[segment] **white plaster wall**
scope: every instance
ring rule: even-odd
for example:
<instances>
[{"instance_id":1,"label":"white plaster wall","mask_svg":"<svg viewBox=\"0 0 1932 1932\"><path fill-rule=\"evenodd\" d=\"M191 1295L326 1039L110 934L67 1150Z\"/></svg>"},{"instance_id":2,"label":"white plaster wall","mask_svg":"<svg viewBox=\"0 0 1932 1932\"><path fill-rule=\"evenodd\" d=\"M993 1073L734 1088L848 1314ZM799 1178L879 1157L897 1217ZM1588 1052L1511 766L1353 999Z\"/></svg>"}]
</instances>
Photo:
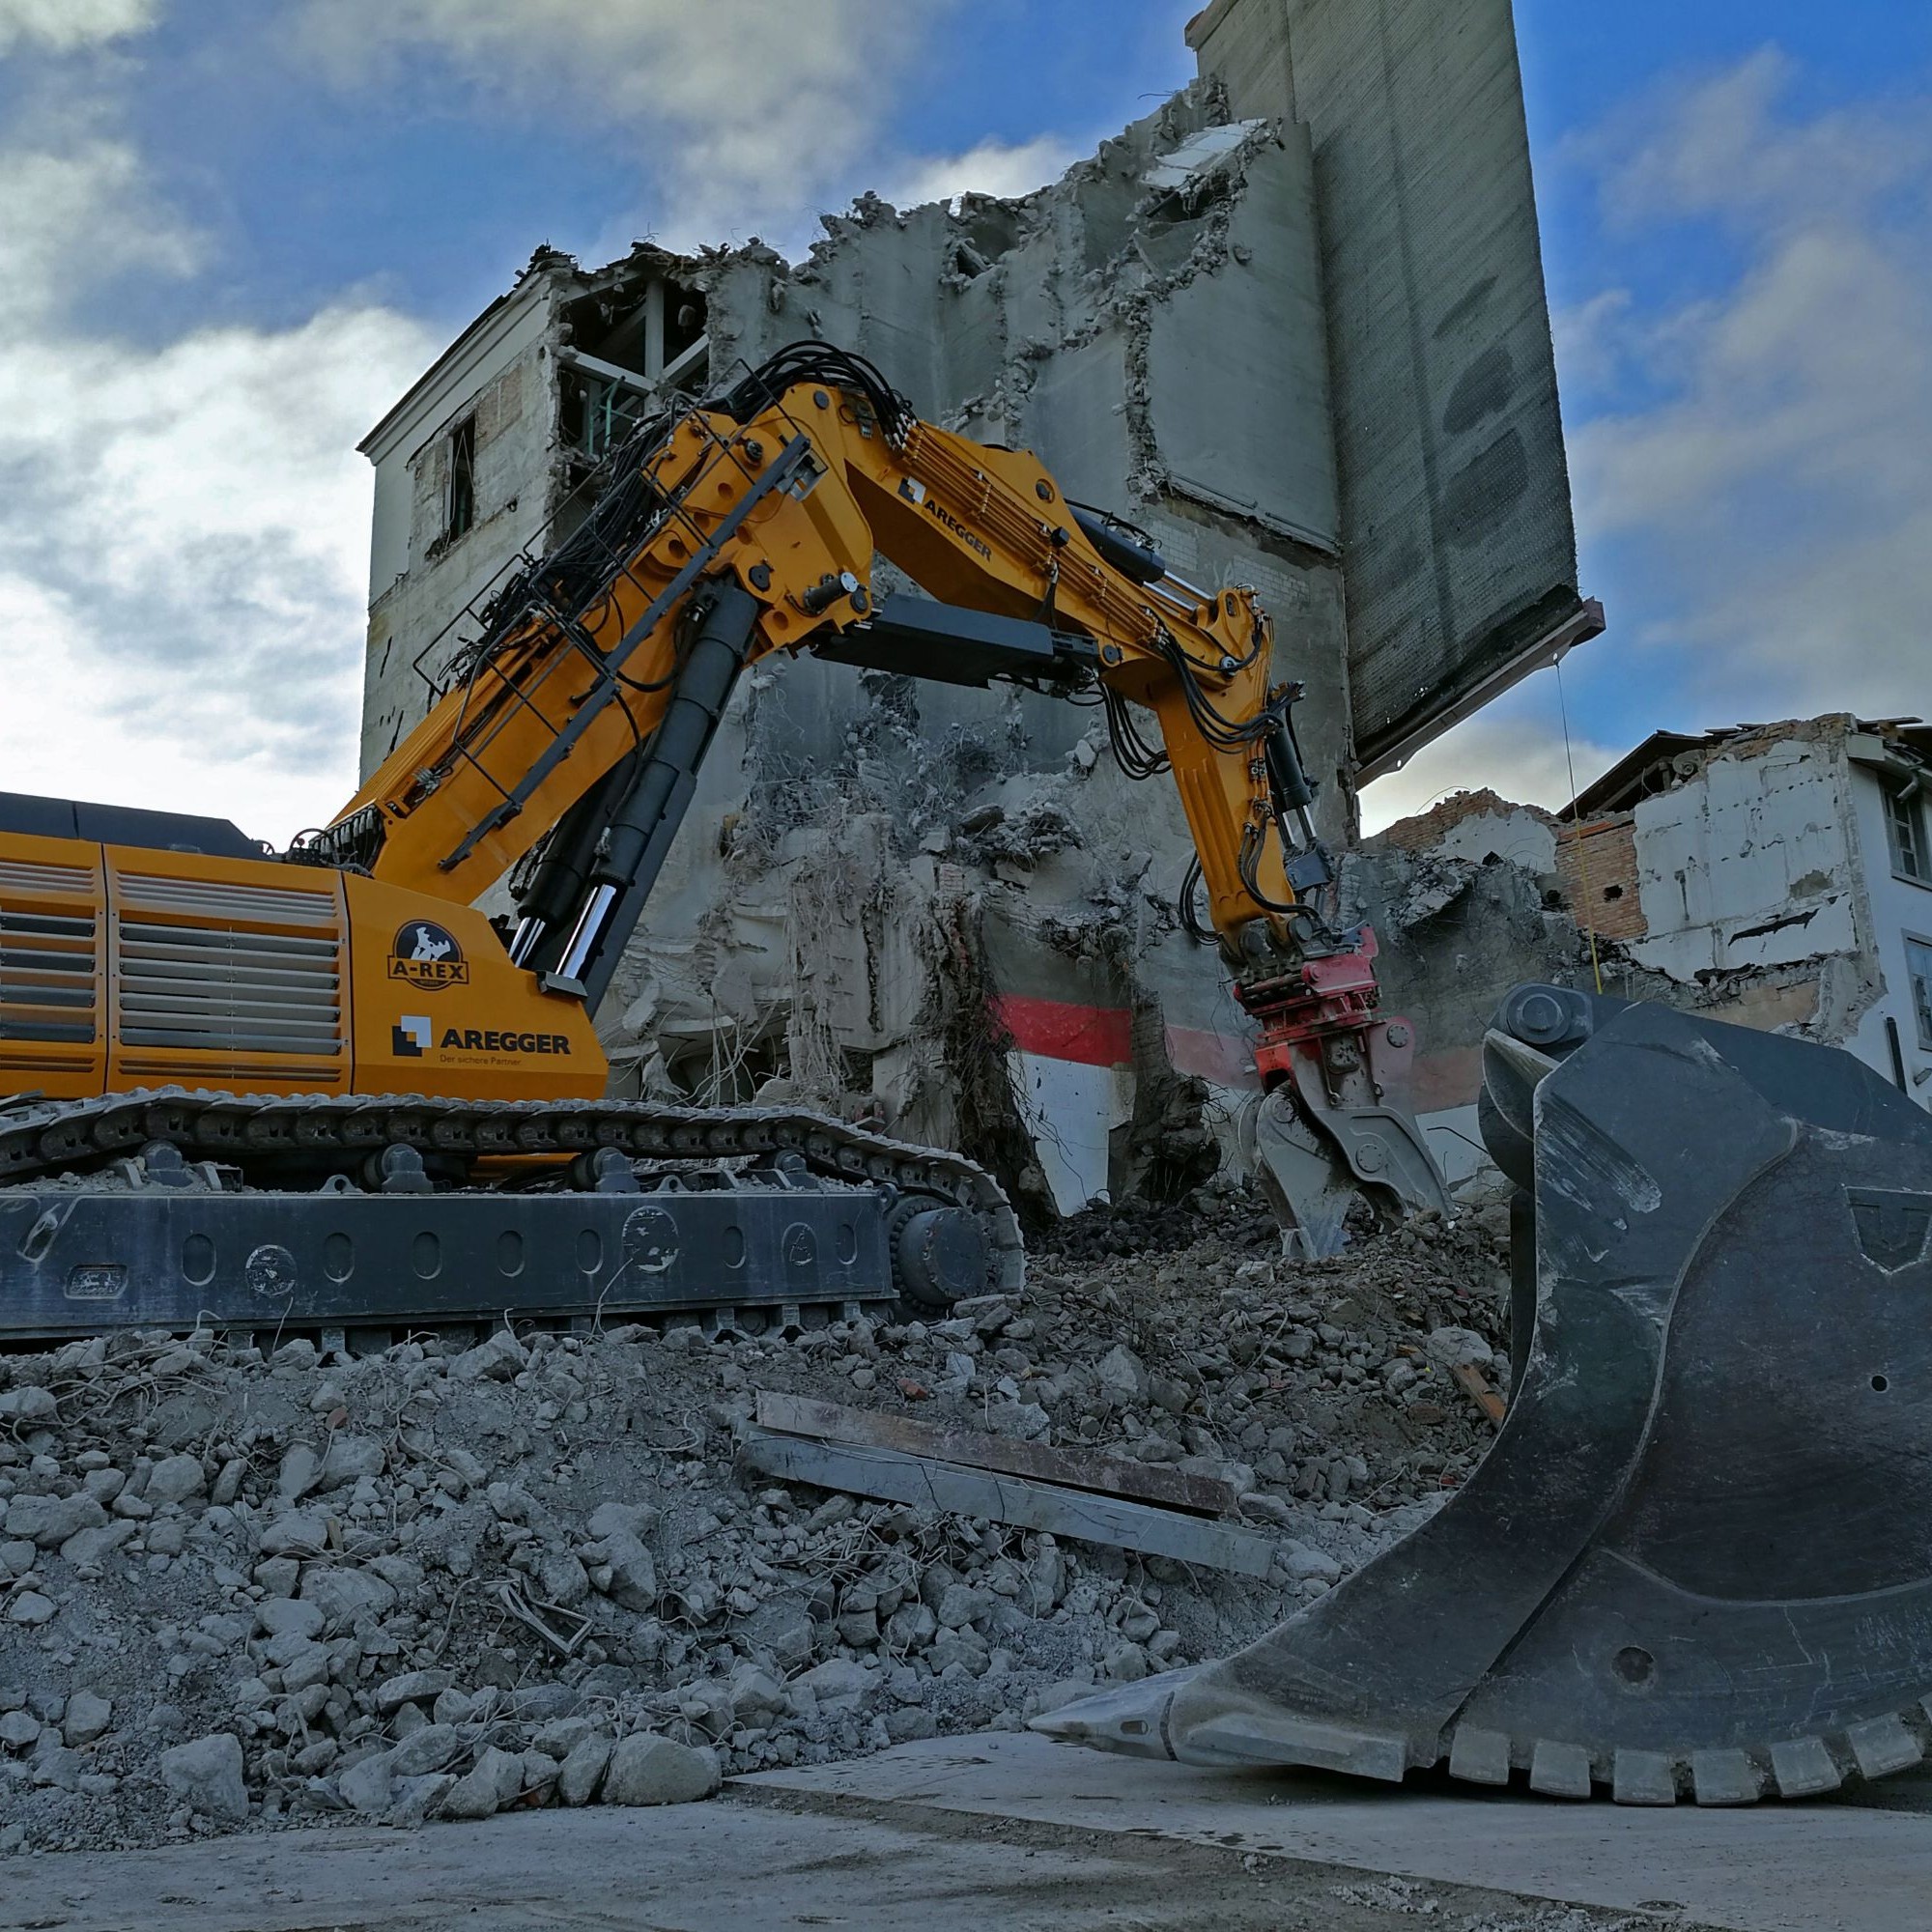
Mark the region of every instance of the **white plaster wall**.
<instances>
[{"instance_id":1,"label":"white plaster wall","mask_svg":"<svg viewBox=\"0 0 1932 1932\"><path fill-rule=\"evenodd\" d=\"M1547 821L1527 811L1501 814L1485 810L1457 822L1431 850L1431 856L1481 865L1493 855L1540 875L1556 871L1556 841L1554 828Z\"/></svg>"},{"instance_id":2,"label":"white plaster wall","mask_svg":"<svg viewBox=\"0 0 1932 1932\"><path fill-rule=\"evenodd\" d=\"M372 604L392 586L408 568L412 507L412 482L406 455L399 452L375 467L371 551L370 598Z\"/></svg>"},{"instance_id":3,"label":"white plaster wall","mask_svg":"<svg viewBox=\"0 0 1932 1932\"><path fill-rule=\"evenodd\" d=\"M553 304L548 284L533 279L472 327L420 382L404 410L384 421L363 445L376 470L371 559L372 601L366 640L360 765L365 778L425 712L429 692L413 667L417 655L471 600L487 594L509 560L536 540L550 510L549 471L555 398L546 345ZM475 525L467 535L434 555L427 554L441 532L444 479L440 443L455 421L473 408L479 412Z\"/></svg>"},{"instance_id":4,"label":"white plaster wall","mask_svg":"<svg viewBox=\"0 0 1932 1932\"><path fill-rule=\"evenodd\" d=\"M1873 772L1853 764L1850 768L1849 787L1869 904L1872 934L1885 991L1863 1017L1848 1048L1889 1079L1894 1075L1886 1019L1895 1020L1910 1092L1918 1103L1932 1110L1932 1053L1920 1044L1912 1005L1905 952L1907 935L1932 944L1932 888L1894 874L1881 785Z\"/></svg>"},{"instance_id":5,"label":"white plaster wall","mask_svg":"<svg viewBox=\"0 0 1932 1932\"><path fill-rule=\"evenodd\" d=\"M533 281L505 301L496 315L484 319L469 345L459 341L419 384L408 412L385 420L362 446L375 469L375 506L372 529L370 600L378 600L410 566L412 482L409 467L422 445L456 420L482 389L539 345L549 325L549 306L539 283Z\"/></svg>"},{"instance_id":6,"label":"white plaster wall","mask_svg":"<svg viewBox=\"0 0 1932 1932\"><path fill-rule=\"evenodd\" d=\"M1716 758L1698 780L1638 804L1634 818L1639 898L1649 934L1629 949L1639 964L1688 983L1703 973L1786 965L1858 951L1857 874L1847 827L1842 759L1832 745L1792 739L1757 755Z\"/></svg>"},{"instance_id":7,"label":"white plaster wall","mask_svg":"<svg viewBox=\"0 0 1932 1932\"><path fill-rule=\"evenodd\" d=\"M1109 1202L1110 1134L1132 1119L1135 1081L1131 1071L1065 1061L1022 1050L1009 1054L1009 1076L1016 1101L1059 1213L1072 1216L1094 1203Z\"/></svg>"}]
</instances>

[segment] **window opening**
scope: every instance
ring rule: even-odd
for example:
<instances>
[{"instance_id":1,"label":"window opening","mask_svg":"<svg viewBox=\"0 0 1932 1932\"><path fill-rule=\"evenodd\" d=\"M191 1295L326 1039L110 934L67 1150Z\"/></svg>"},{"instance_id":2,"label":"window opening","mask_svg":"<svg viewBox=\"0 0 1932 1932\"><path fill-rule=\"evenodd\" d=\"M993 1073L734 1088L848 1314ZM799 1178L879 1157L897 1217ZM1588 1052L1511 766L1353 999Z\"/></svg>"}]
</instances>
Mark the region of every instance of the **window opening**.
<instances>
[{"instance_id":1,"label":"window opening","mask_svg":"<svg viewBox=\"0 0 1932 1932\"><path fill-rule=\"evenodd\" d=\"M1905 785L1889 784L1885 787L1889 834L1894 871L1919 883L1932 884L1932 855L1928 855L1921 781L1916 780Z\"/></svg>"},{"instance_id":2,"label":"window opening","mask_svg":"<svg viewBox=\"0 0 1932 1932\"><path fill-rule=\"evenodd\" d=\"M452 542L466 534L475 524L474 466L476 418L473 414L465 418L454 427L450 438L444 528L445 539Z\"/></svg>"}]
</instances>

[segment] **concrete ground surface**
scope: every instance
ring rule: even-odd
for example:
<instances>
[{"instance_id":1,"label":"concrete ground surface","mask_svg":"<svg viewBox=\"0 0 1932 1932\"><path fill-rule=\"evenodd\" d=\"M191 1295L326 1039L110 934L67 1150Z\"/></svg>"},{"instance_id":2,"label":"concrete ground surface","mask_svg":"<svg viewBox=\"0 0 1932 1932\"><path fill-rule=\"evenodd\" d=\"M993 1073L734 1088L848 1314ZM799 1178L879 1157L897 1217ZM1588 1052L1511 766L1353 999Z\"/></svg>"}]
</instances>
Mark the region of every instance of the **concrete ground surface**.
<instances>
[{"instance_id":1,"label":"concrete ground surface","mask_svg":"<svg viewBox=\"0 0 1932 1932\"><path fill-rule=\"evenodd\" d=\"M1354 1932L1429 1922L1458 1932L1589 1932L1598 1926L1721 1927L1765 1932L1932 1932L1932 1778L1900 1779L1847 1800L1730 1811L1619 1809L1425 1786L1388 1792L1317 1776L1211 1774L1068 1751L1025 1735L920 1742L858 1763L737 1779L716 1803L660 1810L546 1811L408 1833L324 1829L199 1841L156 1851L27 1857L0 1864L0 1932L430 1932L430 1928L664 1928L917 1926L921 1932L987 1932L987 1927L1163 1928L1327 1928Z\"/></svg>"}]
</instances>

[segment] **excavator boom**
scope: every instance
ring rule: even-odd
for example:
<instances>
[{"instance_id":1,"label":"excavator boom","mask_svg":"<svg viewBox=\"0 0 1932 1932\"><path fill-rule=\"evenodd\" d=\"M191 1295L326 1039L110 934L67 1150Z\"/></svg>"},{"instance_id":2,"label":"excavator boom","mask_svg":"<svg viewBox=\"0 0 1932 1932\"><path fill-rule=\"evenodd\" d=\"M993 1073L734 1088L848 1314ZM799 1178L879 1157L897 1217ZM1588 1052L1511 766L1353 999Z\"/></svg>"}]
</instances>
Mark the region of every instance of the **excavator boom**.
<instances>
[{"instance_id":1,"label":"excavator boom","mask_svg":"<svg viewBox=\"0 0 1932 1932\"><path fill-rule=\"evenodd\" d=\"M1406 1080L1410 1030L1379 1013L1372 932L1337 929L1322 910L1334 884L1292 724L1301 686L1279 678L1269 619L1249 589L1203 590L1177 578L1140 533L1073 502L1033 453L987 447L921 420L869 364L821 343L786 350L726 395L648 425L621 456L617 480L582 530L500 596L430 711L306 855L466 901L522 864L513 962L593 1007L641 913L737 675L765 655L801 651L971 684L1010 677L1068 695L1098 688L1123 768L1136 777L1171 770L1191 833L1212 929L1258 1034L1256 1064L1266 1097L1250 1120L1255 1157L1284 1217L1309 1252L1332 1253L1358 1190L1388 1211L1448 1208L1432 1158L1398 1098ZM879 609L870 592L874 555L887 556L930 595ZM1157 746L1133 722L1136 708L1153 713Z\"/></svg>"}]
</instances>

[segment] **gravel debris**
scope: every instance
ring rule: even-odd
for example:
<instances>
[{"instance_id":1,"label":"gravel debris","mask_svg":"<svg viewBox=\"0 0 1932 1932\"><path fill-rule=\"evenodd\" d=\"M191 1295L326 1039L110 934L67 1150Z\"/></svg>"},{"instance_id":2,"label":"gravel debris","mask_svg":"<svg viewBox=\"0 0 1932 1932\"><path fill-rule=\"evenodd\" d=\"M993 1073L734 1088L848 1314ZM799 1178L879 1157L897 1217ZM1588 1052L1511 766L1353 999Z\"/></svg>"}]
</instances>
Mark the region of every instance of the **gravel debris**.
<instances>
[{"instance_id":1,"label":"gravel debris","mask_svg":"<svg viewBox=\"0 0 1932 1932\"><path fill-rule=\"evenodd\" d=\"M1334 1262L1286 1262L1270 1219L1242 1195L1209 1188L1170 1208L1094 1209L1040 1238L1025 1293L969 1301L941 1321L842 1324L713 1344L695 1328L418 1337L363 1359L292 1340L267 1353L214 1337L124 1333L0 1361L0 1851L150 1846L202 1833L373 1820L400 1827L543 1804L683 1803L710 1795L724 1775L848 1758L919 1737L1011 1728L1099 1685L1225 1654L1297 1610L1429 1514L1473 1466L1494 1431L1449 1372L1466 1363L1506 1380L1506 1217L1497 1208L1363 1239ZM1269 1577L1249 1581L990 1522L776 1483L737 1464L733 1443L765 1388L1184 1469L1233 1483L1244 1520L1277 1542Z\"/></svg>"}]
</instances>

